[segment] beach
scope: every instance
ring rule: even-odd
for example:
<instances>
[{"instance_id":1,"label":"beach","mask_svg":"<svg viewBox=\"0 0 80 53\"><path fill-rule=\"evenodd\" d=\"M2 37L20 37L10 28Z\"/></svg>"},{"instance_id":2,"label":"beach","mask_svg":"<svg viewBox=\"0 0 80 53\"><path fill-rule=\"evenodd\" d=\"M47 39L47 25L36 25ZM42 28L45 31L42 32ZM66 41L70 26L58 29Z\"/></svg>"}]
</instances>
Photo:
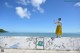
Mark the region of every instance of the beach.
<instances>
[{"instance_id":1,"label":"beach","mask_svg":"<svg viewBox=\"0 0 80 53\"><path fill-rule=\"evenodd\" d=\"M66 52L71 53L80 53L80 37L63 37L59 38L49 37L26 37L12 36L0 36L0 49L4 49L4 52L7 53L28 53L26 52L31 53L60 53L58 52L63 53L68 53Z\"/></svg>"}]
</instances>

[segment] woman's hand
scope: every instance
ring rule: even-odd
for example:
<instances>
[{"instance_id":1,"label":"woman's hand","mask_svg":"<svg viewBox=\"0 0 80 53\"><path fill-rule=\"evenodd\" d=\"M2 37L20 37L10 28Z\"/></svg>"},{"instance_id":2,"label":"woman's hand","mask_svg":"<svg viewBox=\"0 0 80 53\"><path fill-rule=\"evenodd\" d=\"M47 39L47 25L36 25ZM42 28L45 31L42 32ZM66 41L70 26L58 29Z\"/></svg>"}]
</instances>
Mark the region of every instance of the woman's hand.
<instances>
[{"instance_id":1,"label":"woman's hand","mask_svg":"<svg viewBox=\"0 0 80 53\"><path fill-rule=\"evenodd\" d=\"M56 22L55 22L54 18L53 20L54 24L58 23Z\"/></svg>"},{"instance_id":2,"label":"woman's hand","mask_svg":"<svg viewBox=\"0 0 80 53\"><path fill-rule=\"evenodd\" d=\"M54 24L57 24L57 22L54 22Z\"/></svg>"},{"instance_id":3,"label":"woman's hand","mask_svg":"<svg viewBox=\"0 0 80 53\"><path fill-rule=\"evenodd\" d=\"M53 21L55 22L54 18Z\"/></svg>"}]
</instances>

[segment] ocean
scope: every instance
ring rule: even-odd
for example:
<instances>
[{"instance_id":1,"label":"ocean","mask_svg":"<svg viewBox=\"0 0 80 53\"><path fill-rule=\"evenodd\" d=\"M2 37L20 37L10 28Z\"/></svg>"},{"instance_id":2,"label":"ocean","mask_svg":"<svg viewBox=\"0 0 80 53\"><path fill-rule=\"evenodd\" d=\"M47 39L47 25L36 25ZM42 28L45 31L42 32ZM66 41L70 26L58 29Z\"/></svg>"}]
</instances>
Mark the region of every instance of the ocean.
<instances>
[{"instance_id":1,"label":"ocean","mask_svg":"<svg viewBox=\"0 0 80 53\"><path fill-rule=\"evenodd\" d=\"M36 37L56 37L56 34L54 33L0 33L0 36L23 36ZM64 33L63 32L62 37L80 37L80 33Z\"/></svg>"}]
</instances>

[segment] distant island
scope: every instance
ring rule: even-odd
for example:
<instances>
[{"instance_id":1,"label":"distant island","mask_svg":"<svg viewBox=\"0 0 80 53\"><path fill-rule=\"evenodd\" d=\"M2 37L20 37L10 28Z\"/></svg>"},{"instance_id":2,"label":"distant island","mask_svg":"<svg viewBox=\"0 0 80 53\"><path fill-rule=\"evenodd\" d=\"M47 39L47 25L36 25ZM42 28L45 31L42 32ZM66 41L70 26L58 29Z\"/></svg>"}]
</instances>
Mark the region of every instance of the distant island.
<instances>
[{"instance_id":1,"label":"distant island","mask_svg":"<svg viewBox=\"0 0 80 53\"><path fill-rule=\"evenodd\" d=\"M9 32L3 29L0 29L0 32Z\"/></svg>"}]
</instances>

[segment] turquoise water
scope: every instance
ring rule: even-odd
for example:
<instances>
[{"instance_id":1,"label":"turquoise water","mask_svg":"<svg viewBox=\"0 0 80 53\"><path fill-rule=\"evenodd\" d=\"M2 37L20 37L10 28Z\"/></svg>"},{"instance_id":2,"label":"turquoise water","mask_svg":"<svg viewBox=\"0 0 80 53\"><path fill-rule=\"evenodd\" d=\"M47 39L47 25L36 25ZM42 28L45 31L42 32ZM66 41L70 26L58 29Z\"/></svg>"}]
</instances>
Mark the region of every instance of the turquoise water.
<instances>
[{"instance_id":1,"label":"turquoise water","mask_svg":"<svg viewBox=\"0 0 80 53\"><path fill-rule=\"evenodd\" d=\"M27 36L38 37L36 36L43 37L56 37L56 34L52 33L0 33L0 36ZM61 36L66 37L80 37L80 33L63 33L63 35Z\"/></svg>"}]
</instances>

